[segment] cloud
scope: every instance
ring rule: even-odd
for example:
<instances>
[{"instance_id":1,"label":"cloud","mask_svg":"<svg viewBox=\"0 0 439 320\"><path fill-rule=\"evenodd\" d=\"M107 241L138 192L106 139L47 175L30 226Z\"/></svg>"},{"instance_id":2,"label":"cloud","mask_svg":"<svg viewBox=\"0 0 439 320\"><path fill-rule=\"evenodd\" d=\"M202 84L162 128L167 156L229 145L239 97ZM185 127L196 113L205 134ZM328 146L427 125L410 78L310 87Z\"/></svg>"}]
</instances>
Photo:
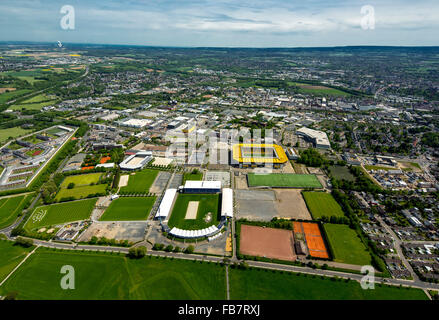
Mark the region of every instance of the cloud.
<instances>
[{"instance_id":1,"label":"cloud","mask_svg":"<svg viewBox=\"0 0 439 320\"><path fill-rule=\"evenodd\" d=\"M334 45L340 45L341 39L345 39L345 44L356 44L361 36L373 44L387 41L389 45L406 41L409 34L419 44L437 44L437 36L431 37L439 31L439 22L436 16L439 11L439 3L435 0L419 0L415 3L408 0L373 0L366 3L362 0L334 0L330 2L321 0L296 1L274 0L132 0L128 1L112 0L72 0L66 1L76 8L76 31L67 33L59 29L61 2L54 0L1 0L0 5L0 40L34 40L46 41L58 36L63 36L68 40L77 42L90 41L101 43L151 44L149 40L154 39L156 45L181 45L181 44L226 46L236 44L257 43L263 46L282 46L282 36L285 47L291 45L289 36L293 35L302 45L307 44L329 43L333 41ZM359 10L366 4L374 5L376 17L376 29L366 34L360 27L362 17Z\"/></svg>"}]
</instances>

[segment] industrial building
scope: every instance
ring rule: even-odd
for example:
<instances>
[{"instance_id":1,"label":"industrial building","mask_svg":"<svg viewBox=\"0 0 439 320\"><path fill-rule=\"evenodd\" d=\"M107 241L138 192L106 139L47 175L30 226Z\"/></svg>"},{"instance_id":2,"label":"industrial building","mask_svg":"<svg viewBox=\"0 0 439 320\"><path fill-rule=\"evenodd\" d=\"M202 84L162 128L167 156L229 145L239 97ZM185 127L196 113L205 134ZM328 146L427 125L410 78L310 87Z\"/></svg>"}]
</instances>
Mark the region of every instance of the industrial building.
<instances>
[{"instance_id":1,"label":"industrial building","mask_svg":"<svg viewBox=\"0 0 439 320\"><path fill-rule=\"evenodd\" d=\"M322 131L319 131L305 127L302 127L296 131L297 136L302 136L307 140L313 143L315 147L316 148L325 149L329 149L331 148L329 140L326 133Z\"/></svg>"}]
</instances>

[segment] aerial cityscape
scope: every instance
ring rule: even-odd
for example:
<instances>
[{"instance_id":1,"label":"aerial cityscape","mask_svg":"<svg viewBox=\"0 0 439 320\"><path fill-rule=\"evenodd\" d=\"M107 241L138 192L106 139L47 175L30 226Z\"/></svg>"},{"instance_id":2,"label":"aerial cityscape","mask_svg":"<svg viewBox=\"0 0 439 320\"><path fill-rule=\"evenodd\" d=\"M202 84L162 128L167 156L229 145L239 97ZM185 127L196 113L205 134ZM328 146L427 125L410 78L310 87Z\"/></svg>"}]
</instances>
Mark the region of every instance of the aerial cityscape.
<instances>
[{"instance_id":1,"label":"aerial cityscape","mask_svg":"<svg viewBox=\"0 0 439 320\"><path fill-rule=\"evenodd\" d=\"M73 33L62 39L63 25L72 26L74 15L62 20L73 10L75 3L66 7L56 5L54 38L41 37L24 39L21 30L0 36L0 300L439 300L439 48L419 38L420 43L374 43L325 46L276 43L252 46L225 42L184 44L130 42L135 38L127 35L127 42L112 40L108 34L101 40L77 41ZM182 303L174 314L241 314L235 309L195 309ZM259 315L259 306L248 305L241 313ZM80 33L81 10L76 10L76 27ZM5 0L4 7L12 12L14 4Z\"/></svg>"}]
</instances>

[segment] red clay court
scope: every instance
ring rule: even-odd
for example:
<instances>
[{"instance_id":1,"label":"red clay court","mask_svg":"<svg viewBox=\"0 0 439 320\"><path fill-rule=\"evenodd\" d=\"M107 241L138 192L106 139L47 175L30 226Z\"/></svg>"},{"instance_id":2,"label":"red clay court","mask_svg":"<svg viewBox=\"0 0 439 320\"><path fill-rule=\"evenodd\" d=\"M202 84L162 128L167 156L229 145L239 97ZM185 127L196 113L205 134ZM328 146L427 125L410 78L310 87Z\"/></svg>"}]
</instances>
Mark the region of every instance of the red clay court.
<instances>
[{"instance_id":1,"label":"red clay court","mask_svg":"<svg viewBox=\"0 0 439 320\"><path fill-rule=\"evenodd\" d=\"M240 248L240 253L246 255L257 256L275 259L292 261L296 259L294 248L294 239L292 231L282 229L266 228L248 225L241 225Z\"/></svg>"},{"instance_id":2,"label":"red clay court","mask_svg":"<svg viewBox=\"0 0 439 320\"><path fill-rule=\"evenodd\" d=\"M318 224L314 223L302 222L294 222L294 233L304 233L305 235L306 242L309 252L310 256L318 258L329 258L328 252L319 228Z\"/></svg>"}]
</instances>

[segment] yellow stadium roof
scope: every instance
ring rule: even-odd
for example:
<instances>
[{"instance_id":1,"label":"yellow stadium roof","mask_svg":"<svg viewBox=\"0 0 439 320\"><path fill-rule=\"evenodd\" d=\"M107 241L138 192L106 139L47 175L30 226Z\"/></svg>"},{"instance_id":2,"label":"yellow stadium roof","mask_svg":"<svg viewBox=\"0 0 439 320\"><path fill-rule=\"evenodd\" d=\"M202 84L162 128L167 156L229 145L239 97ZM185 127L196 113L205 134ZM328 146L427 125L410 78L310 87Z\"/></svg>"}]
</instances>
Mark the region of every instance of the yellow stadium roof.
<instances>
[{"instance_id":1,"label":"yellow stadium roof","mask_svg":"<svg viewBox=\"0 0 439 320\"><path fill-rule=\"evenodd\" d=\"M274 144L234 144L233 147L233 159L241 163L267 163L280 164L284 163L288 161L288 159L282 147L278 145ZM242 157L242 148L260 149L269 148L273 148L276 152L278 158L271 158L262 156L260 157Z\"/></svg>"}]
</instances>

